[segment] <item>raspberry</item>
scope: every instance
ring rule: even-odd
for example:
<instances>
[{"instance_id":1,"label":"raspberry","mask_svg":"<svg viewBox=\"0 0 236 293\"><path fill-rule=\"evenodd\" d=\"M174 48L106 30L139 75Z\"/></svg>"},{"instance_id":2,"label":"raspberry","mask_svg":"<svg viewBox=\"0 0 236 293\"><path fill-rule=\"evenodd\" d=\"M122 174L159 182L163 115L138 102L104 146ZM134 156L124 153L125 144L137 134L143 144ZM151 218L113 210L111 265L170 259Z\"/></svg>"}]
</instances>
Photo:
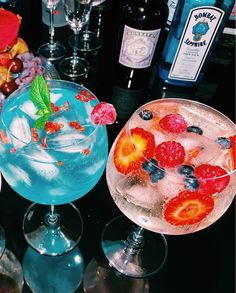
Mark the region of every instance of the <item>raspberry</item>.
<instances>
[{"instance_id":1,"label":"raspberry","mask_svg":"<svg viewBox=\"0 0 236 293\"><path fill-rule=\"evenodd\" d=\"M113 124L116 119L116 111L113 105L105 102L100 102L94 107L91 113L91 117L94 124L104 125L105 124Z\"/></svg>"},{"instance_id":2,"label":"raspberry","mask_svg":"<svg viewBox=\"0 0 236 293\"><path fill-rule=\"evenodd\" d=\"M199 191L204 192L210 195L211 195L217 192L219 193L224 190L227 186L230 180L230 177L224 169L219 166L207 164L203 164L196 167L194 173L199 183Z\"/></svg>"},{"instance_id":3,"label":"raspberry","mask_svg":"<svg viewBox=\"0 0 236 293\"><path fill-rule=\"evenodd\" d=\"M185 156L185 150L183 146L179 143L174 141L167 141L158 145L155 150L155 156L158 161L160 166L163 167L172 168L182 164L184 162Z\"/></svg>"},{"instance_id":4,"label":"raspberry","mask_svg":"<svg viewBox=\"0 0 236 293\"><path fill-rule=\"evenodd\" d=\"M187 130L187 123L183 117L179 114L169 114L165 116L160 120L159 124L162 129L170 133L181 133Z\"/></svg>"}]
</instances>

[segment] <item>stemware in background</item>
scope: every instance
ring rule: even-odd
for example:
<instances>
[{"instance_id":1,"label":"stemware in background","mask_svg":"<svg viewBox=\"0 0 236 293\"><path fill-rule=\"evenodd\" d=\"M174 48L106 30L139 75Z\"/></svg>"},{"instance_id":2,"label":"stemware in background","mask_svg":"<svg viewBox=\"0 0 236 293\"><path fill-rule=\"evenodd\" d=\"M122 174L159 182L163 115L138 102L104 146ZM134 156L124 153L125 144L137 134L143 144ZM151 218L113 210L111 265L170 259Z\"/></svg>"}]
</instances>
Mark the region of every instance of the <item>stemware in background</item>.
<instances>
[{"instance_id":1,"label":"stemware in background","mask_svg":"<svg viewBox=\"0 0 236 293\"><path fill-rule=\"evenodd\" d=\"M98 12L100 11L98 10L102 10L102 6L101 9L98 8L107 0L92 0L92 8L89 15L89 19L83 30L78 34L78 40L77 44L74 44L74 40L73 36L69 36L68 42L71 47L77 46L77 50L83 52L89 52L94 51L100 49L103 45L103 40L101 35L101 31L99 27L96 27L94 32L90 30L90 26L91 18L93 14L92 12L96 10L97 11L95 12L100 14L98 15L99 19L96 21L98 21L97 26L100 26L102 21L101 19L103 14Z\"/></svg>"},{"instance_id":2,"label":"stemware in background","mask_svg":"<svg viewBox=\"0 0 236 293\"><path fill-rule=\"evenodd\" d=\"M55 30L53 22L54 12L56 7L59 2L59 0L41 0L43 1L50 12L50 16L49 33L49 42L42 45L38 48L38 53L44 57L51 61L55 61L60 59L64 57L66 53L66 49L63 45L59 43L54 41Z\"/></svg>"},{"instance_id":3,"label":"stemware in background","mask_svg":"<svg viewBox=\"0 0 236 293\"><path fill-rule=\"evenodd\" d=\"M64 0L64 6L66 19L70 28L72 29L73 33L74 40L73 53L71 57L68 57L60 61L59 65L59 69L64 75L73 79L77 77L86 75L89 70L89 66L88 62L84 59L78 57L78 35L81 30L87 22L89 18L91 7L92 0Z\"/></svg>"},{"instance_id":4,"label":"stemware in background","mask_svg":"<svg viewBox=\"0 0 236 293\"><path fill-rule=\"evenodd\" d=\"M4 151L2 155L0 168L3 176L12 188L19 194L34 203L29 207L24 216L23 228L25 237L30 246L41 254L54 256L61 255L73 249L77 244L82 235L83 227L82 219L79 211L72 202L83 196L95 186L102 175L106 164L108 147L106 127L94 124L91 117L92 110L99 101L89 90L72 82L67 81L51 80L44 87L50 86L50 100L53 113L47 126L46 130L35 129L33 125L38 117L38 109L29 98L31 88L34 84L23 87L9 96L3 107L1 115L0 129L7 138L7 143L3 144ZM42 79L38 76L41 83L38 89L42 89ZM18 111L12 111L17 107Z\"/></svg>"},{"instance_id":5,"label":"stemware in background","mask_svg":"<svg viewBox=\"0 0 236 293\"><path fill-rule=\"evenodd\" d=\"M105 255L112 266L125 275L133 277L145 277L153 275L163 266L167 255L167 243L164 234L181 235L195 232L210 226L224 214L234 199L236 174L235 161L236 126L232 121L216 110L204 104L189 100L168 98L153 101L140 107L131 117L115 140L109 154L106 172L108 187L115 203L126 217L122 216L116 218L106 225L102 235L102 247Z\"/></svg>"},{"instance_id":6,"label":"stemware in background","mask_svg":"<svg viewBox=\"0 0 236 293\"><path fill-rule=\"evenodd\" d=\"M16 257L11 251L6 248L5 247L5 234L3 229L1 225L0 226L0 292L7 292L18 293L22 292L23 284L24 282L22 268L20 263Z\"/></svg>"}]
</instances>

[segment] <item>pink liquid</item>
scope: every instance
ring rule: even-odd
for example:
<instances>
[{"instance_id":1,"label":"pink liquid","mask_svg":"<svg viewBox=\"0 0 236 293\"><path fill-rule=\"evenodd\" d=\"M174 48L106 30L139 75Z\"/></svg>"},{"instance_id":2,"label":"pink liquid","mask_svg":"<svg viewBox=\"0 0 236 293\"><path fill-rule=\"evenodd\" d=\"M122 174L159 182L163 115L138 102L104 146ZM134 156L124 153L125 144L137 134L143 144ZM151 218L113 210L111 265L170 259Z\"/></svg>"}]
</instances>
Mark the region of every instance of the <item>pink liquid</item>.
<instances>
[{"instance_id":1,"label":"pink liquid","mask_svg":"<svg viewBox=\"0 0 236 293\"><path fill-rule=\"evenodd\" d=\"M143 106L136 111L121 131L126 132L126 139L132 143L131 139L129 135L131 130L137 127L141 128L146 131L153 134L155 141L153 148L166 141L172 141L180 143L183 147L185 151L184 161L179 165L172 167L164 168L165 173L163 178L153 183L148 173L142 167L142 163L148 158L141 158L138 162L135 170L129 170L128 174L120 171L119 165L117 169L117 162L114 163L114 150L120 149L116 147L120 134L115 141L111 149L109 156L106 173L108 186L111 194L115 202L121 211L132 221L146 229L156 232L166 234L185 234L194 232L207 227L221 217L228 208L234 197L235 191L236 175L234 163L233 144L230 148L224 149L216 140L221 137L229 138L235 135L235 124L222 114L212 108L196 102L180 99L163 99L154 101ZM196 206L192 200L192 196L191 192L196 193L197 201L202 202L202 187L195 187L195 191L186 187L185 176L178 171L180 165L190 165L195 169L204 164L221 167L225 171L227 178L225 186L222 190L208 193L204 190L204 197L208 199L207 206L202 209L201 204ZM178 133L172 133L162 129L159 124L160 120L168 114L180 114L186 122L188 127L193 125L199 127L203 132L202 136L196 133L185 131ZM145 120L141 118L139 114L144 109L151 110L153 117L149 120ZM184 202L180 204L181 193L187 192L191 200L187 202L186 207ZM183 211L186 221L179 222L179 217ZM170 213L170 209L174 204L174 216ZM169 201L175 197L176 201ZM205 208L210 208L206 213ZM177 212L178 214L177 219L175 219ZM137 145L133 148L137 150Z\"/></svg>"}]
</instances>

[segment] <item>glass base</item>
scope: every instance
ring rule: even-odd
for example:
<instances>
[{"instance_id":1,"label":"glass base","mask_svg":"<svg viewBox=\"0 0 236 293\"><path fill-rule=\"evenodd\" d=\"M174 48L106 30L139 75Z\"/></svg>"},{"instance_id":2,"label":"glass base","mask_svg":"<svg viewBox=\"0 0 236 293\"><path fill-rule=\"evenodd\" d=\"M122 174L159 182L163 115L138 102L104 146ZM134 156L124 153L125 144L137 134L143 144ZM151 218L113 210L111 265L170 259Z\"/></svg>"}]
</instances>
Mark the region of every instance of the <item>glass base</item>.
<instances>
[{"instance_id":1,"label":"glass base","mask_svg":"<svg viewBox=\"0 0 236 293\"><path fill-rule=\"evenodd\" d=\"M78 34L78 42L76 46L76 49L79 51L84 52L88 52L95 51L99 49L103 46L103 41L100 36L99 38L96 34L96 33L89 31L83 31ZM68 40L69 45L73 48L74 48L75 44L73 35L71 35Z\"/></svg>"},{"instance_id":2,"label":"glass base","mask_svg":"<svg viewBox=\"0 0 236 293\"><path fill-rule=\"evenodd\" d=\"M25 280L27 284L33 292L42 293L59 293L63 292L72 293L78 288L81 283L83 278L84 266L84 261L79 249L77 247L70 252L66 254L61 256L53 257L41 255L29 247L26 251L23 260L23 272Z\"/></svg>"},{"instance_id":3,"label":"glass base","mask_svg":"<svg viewBox=\"0 0 236 293\"><path fill-rule=\"evenodd\" d=\"M52 256L56 256L64 254L68 252L74 248L77 244L82 236L83 226L83 222L79 211L73 204L69 203L70 204L51 206L37 204L33 204L29 207L24 216L23 225L24 235L26 240L31 247L41 254ZM53 206L54 210L51 210Z\"/></svg>"},{"instance_id":4,"label":"glass base","mask_svg":"<svg viewBox=\"0 0 236 293\"><path fill-rule=\"evenodd\" d=\"M65 75L72 78L79 77L83 76L88 74L89 68L89 63L84 59L77 57L69 57L60 61L59 66L59 70Z\"/></svg>"},{"instance_id":5,"label":"glass base","mask_svg":"<svg viewBox=\"0 0 236 293\"><path fill-rule=\"evenodd\" d=\"M47 43L40 46L37 51L40 55L46 58L50 61L54 61L58 60L62 58L66 55L66 49L63 45L56 42L56 43L53 44Z\"/></svg>"},{"instance_id":6,"label":"glass base","mask_svg":"<svg viewBox=\"0 0 236 293\"><path fill-rule=\"evenodd\" d=\"M110 221L107 225L106 225L102 234L102 249L110 264L112 266L121 273L127 276L137 278L145 278L157 273L164 265L167 258L167 242L164 235L148 231L143 229L127 219L125 216L120 216Z\"/></svg>"},{"instance_id":7,"label":"glass base","mask_svg":"<svg viewBox=\"0 0 236 293\"><path fill-rule=\"evenodd\" d=\"M141 279L129 278L122 274L117 271L106 262L99 259L93 258L87 266L85 270L83 282L83 286L84 292L88 293L107 292L118 293L122 292L137 293L149 293L149 283L147 279Z\"/></svg>"}]
</instances>

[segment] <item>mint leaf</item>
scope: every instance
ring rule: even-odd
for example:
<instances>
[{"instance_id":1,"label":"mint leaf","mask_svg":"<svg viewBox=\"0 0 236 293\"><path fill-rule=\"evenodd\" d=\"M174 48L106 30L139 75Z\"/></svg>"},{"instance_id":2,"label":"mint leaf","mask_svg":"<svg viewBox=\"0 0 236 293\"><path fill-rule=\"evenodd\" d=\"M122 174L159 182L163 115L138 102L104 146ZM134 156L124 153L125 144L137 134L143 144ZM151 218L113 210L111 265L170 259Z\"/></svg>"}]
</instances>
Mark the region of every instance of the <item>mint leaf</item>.
<instances>
[{"instance_id":1,"label":"mint leaf","mask_svg":"<svg viewBox=\"0 0 236 293\"><path fill-rule=\"evenodd\" d=\"M35 114L42 116L35 121L34 126L34 127L39 129L43 129L52 112L50 105L50 93L47 84L45 80L42 75L37 75L33 81L31 85L30 94L30 99L35 105L38 109L39 110Z\"/></svg>"},{"instance_id":2,"label":"mint leaf","mask_svg":"<svg viewBox=\"0 0 236 293\"><path fill-rule=\"evenodd\" d=\"M50 101L50 95L47 84L45 80L42 75L37 75L33 81L31 85L30 96L31 101L40 109L48 109L49 112L51 112Z\"/></svg>"},{"instance_id":3,"label":"mint leaf","mask_svg":"<svg viewBox=\"0 0 236 293\"><path fill-rule=\"evenodd\" d=\"M38 129L43 129L45 126L46 122L47 122L50 115L51 114L47 114L37 119L34 123L34 127Z\"/></svg>"}]
</instances>

